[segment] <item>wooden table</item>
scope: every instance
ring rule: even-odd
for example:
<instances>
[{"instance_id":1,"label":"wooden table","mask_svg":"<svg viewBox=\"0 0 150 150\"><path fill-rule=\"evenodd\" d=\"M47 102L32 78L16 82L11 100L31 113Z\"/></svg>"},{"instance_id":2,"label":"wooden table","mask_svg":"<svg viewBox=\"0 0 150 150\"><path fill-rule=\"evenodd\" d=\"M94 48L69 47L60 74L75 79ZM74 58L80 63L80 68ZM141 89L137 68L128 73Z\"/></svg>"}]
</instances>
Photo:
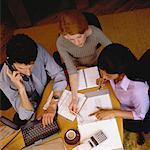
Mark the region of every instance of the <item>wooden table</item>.
<instances>
[{"instance_id":1,"label":"wooden table","mask_svg":"<svg viewBox=\"0 0 150 150\"><path fill-rule=\"evenodd\" d=\"M77 122L76 120L72 122L64 118L59 115L58 116L58 124L60 128L60 132L49 139L51 140L55 139L59 137L61 137L63 139L64 136L66 131L71 128L76 129L77 129ZM21 132L16 136L16 138L4 149L9 150L19 150L23 148L24 147L24 143L23 138ZM111 100L112 100L113 108L120 108L120 105L112 90L112 89L109 83L107 83L103 89L109 89ZM46 101L49 95L52 88L51 85L50 87L51 81L47 86L44 92L41 103L38 109L38 112L39 114L42 109L43 105ZM120 136L123 143L123 127L122 118L116 118L119 129ZM16 134L15 132L14 134L7 138L2 141L1 140L0 147L1 148ZM97 88L91 88L93 89L88 89L80 91L82 93L93 91L97 90ZM68 150L73 150L71 149L77 145L70 146L72 145L69 145L64 142L67 149Z\"/></svg>"}]
</instances>

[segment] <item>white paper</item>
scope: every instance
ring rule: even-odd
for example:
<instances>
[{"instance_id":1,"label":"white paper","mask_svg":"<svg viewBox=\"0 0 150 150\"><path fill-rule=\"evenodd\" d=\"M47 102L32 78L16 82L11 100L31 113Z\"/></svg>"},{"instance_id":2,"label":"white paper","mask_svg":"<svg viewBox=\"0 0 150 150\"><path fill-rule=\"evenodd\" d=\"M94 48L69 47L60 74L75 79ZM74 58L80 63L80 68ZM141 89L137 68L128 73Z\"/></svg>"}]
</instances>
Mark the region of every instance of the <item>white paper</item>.
<instances>
[{"instance_id":1,"label":"white paper","mask_svg":"<svg viewBox=\"0 0 150 150\"><path fill-rule=\"evenodd\" d=\"M98 108L96 107L105 108L112 108L111 100L108 92L107 94L103 95L99 95L92 97L87 98L87 99L78 116L77 117L78 124L82 124L91 122L96 121L97 121L96 117L94 116L88 116L92 113L98 111Z\"/></svg>"},{"instance_id":2,"label":"white paper","mask_svg":"<svg viewBox=\"0 0 150 150\"><path fill-rule=\"evenodd\" d=\"M87 86L85 80L84 73L82 69L80 70L78 70L78 90L81 90L86 88Z\"/></svg>"},{"instance_id":3,"label":"white paper","mask_svg":"<svg viewBox=\"0 0 150 150\"><path fill-rule=\"evenodd\" d=\"M85 76L87 84L87 88L97 87L98 85L96 83L96 78L97 80L100 76L99 75L98 69L95 65L95 67L92 67L84 69Z\"/></svg>"},{"instance_id":4,"label":"white paper","mask_svg":"<svg viewBox=\"0 0 150 150\"><path fill-rule=\"evenodd\" d=\"M85 142L83 141L89 138L95 133L100 130L102 130L107 137L107 139L91 150L101 150L99 149L106 150L110 150L122 148L123 149L122 143L120 138L120 134L119 133L117 124L115 119L110 119L106 120L98 121L90 123L89 123L82 125L78 125L78 127L81 137L81 142Z\"/></svg>"},{"instance_id":5,"label":"white paper","mask_svg":"<svg viewBox=\"0 0 150 150\"><path fill-rule=\"evenodd\" d=\"M91 67L84 69L78 70L78 90L80 90L88 88L98 87L98 85L96 83L96 79L98 79L100 77L99 74L97 66L93 67Z\"/></svg>"},{"instance_id":6,"label":"white paper","mask_svg":"<svg viewBox=\"0 0 150 150\"><path fill-rule=\"evenodd\" d=\"M66 90L65 89L59 101L58 106L58 114L72 121L74 121L74 120L76 117L77 116L73 114L69 111L69 107L72 97L72 95L70 91ZM86 99L85 95L83 94L78 93L78 109L79 111Z\"/></svg>"},{"instance_id":7,"label":"white paper","mask_svg":"<svg viewBox=\"0 0 150 150\"><path fill-rule=\"evenodd\" d=\"M123 149L122 143L120 137L117 124L115 119L101 120L101 121L96 119L96 117L91 117L88 115L98 110L97 107L97 106L103 108L112 108L111 98L110 98L109 94L106 90L100 91L92 92L85 94L88 97L80 112L80 117L78 116L77 115L78 127L81 137L80 141L83 142L97 132L97 131L102 130L107 137L107 139L91 150L101 150L99 149L106 150L119 149L119 148ZM102 94L103 95L98 95L98 93Z\"/></svg>"}]
</instances>

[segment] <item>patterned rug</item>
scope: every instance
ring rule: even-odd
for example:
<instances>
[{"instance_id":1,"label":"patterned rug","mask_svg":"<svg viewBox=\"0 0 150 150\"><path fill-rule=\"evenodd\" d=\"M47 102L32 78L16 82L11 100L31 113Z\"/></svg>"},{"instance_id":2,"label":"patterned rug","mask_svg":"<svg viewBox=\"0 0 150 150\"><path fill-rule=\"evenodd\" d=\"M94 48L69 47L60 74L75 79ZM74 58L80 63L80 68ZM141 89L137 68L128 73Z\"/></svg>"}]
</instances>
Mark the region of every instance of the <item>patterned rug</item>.
<instances>
[{"instance_id":1,"label":"patterned rug","mask_svg":"<svg viewBox=\"0 0 150 150\"><path fill-rule=\"evenodd\" d=\"M124 149L127 150L149 150L150 148L150 133L144 135L145 139L145 143L142 145L138 145L137 142L137 134L135 133L129 132L125 130L124 131Z\"/></svg>"}]
</instances>

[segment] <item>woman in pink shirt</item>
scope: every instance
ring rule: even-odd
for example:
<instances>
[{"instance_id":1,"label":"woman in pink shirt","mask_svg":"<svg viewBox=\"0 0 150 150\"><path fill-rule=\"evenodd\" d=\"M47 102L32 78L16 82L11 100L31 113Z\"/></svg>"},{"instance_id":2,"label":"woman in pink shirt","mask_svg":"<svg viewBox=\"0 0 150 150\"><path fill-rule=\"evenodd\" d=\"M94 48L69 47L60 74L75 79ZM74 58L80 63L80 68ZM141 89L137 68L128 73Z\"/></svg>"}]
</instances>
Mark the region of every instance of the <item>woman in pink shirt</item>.
<instances>
[{"instance_id":1,"label":"woman in pink shirt","mask_svg":"<svg viewBox=\"0 0 150 150\"><path fill-rule=\"evenodd\" d=\"M137 60L135 57L128 48L120 44L118 44L114 43L107 46L102 50L98 59L98 65L101 77L105 80L109 80L114 92L119 100L121 105L121 109L101 109L98 111L90 115L94 115L99 119L107 119L115 117L122 117L124 120L124 128L130 131L135 131L139 130L140 132L140 125L145 116L148 111L149 107L149 98L148 91L149 87L147 83L142 78L137 75L140 75L136 72L140 69L137 69Z\"/></svg>"}]
</instances>

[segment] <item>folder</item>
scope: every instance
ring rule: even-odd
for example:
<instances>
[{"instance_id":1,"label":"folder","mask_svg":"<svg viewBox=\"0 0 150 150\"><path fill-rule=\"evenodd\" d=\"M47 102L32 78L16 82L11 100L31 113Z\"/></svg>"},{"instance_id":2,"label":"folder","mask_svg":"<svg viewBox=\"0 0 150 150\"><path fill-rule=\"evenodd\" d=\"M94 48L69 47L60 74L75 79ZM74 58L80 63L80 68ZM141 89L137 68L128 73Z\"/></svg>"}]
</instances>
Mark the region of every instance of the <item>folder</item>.
<instances>
[{"instance_id":1,"label":"folder","mask_svg":"<svg viewBox=\"0 0 150 150\"><path fill-rule=\"evenodd\" d=\"M57 138L59 139L56 139L44 144L32 147L32 150L66 150L66 149L63 142L61 138Z\"/></svg>"}]
</instances>

